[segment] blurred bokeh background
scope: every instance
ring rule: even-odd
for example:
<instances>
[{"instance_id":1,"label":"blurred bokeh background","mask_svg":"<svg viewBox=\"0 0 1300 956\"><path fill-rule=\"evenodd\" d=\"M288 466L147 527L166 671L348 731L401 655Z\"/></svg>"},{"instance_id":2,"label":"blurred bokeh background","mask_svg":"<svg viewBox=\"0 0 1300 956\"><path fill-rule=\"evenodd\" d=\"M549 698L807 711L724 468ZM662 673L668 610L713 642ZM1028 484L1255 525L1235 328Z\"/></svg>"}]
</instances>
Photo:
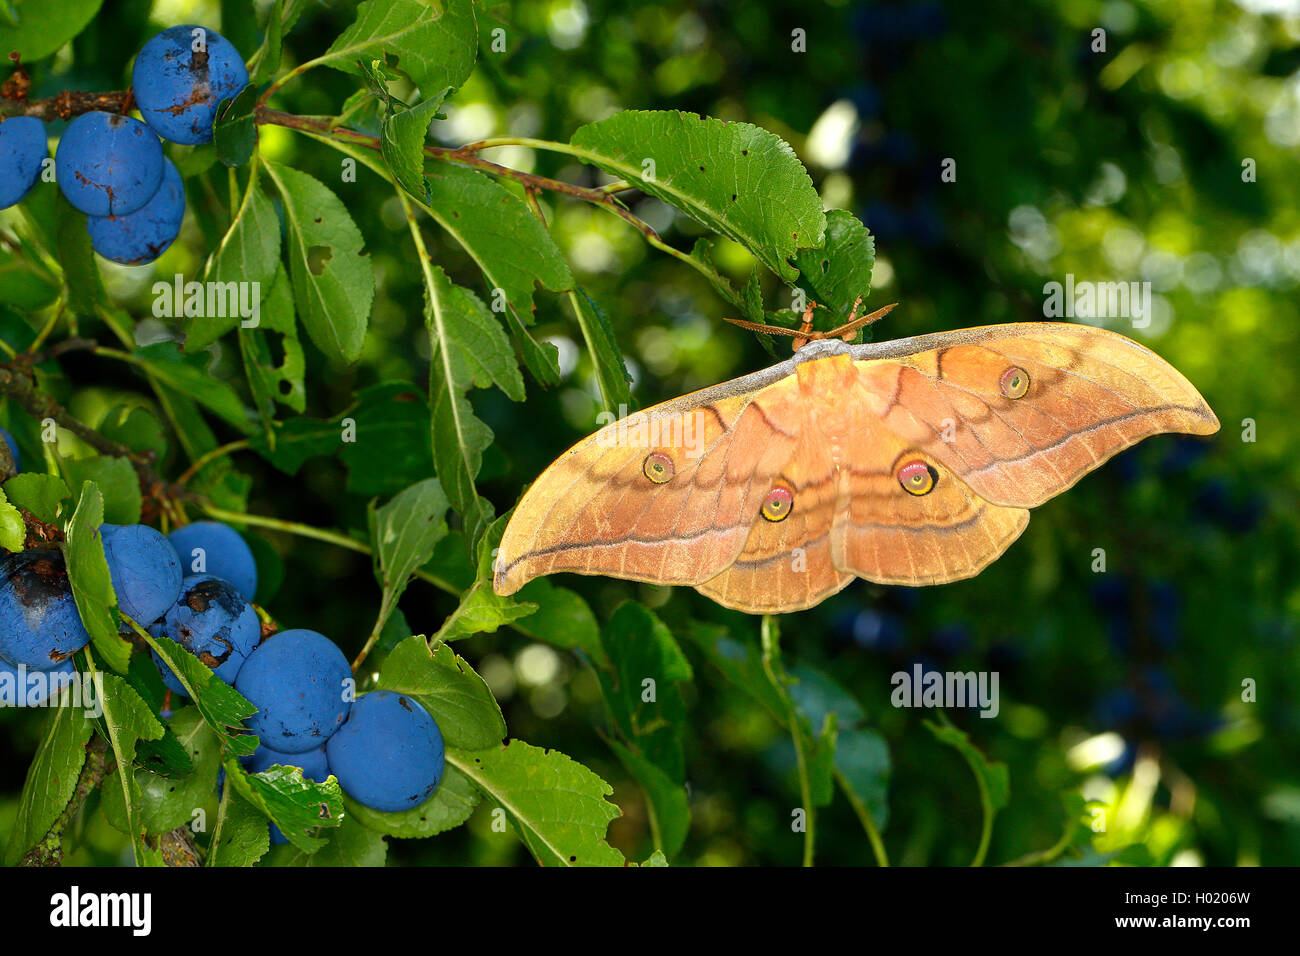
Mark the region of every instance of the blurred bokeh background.
<instances>
[{"instance_id":1,"label":"blurred bokeh background","mask_svg":"<svg viewBox=\"0 0 1300 956\"><path fill-rule=\"evenodd\" d=\"M997 719L949 713L987 755L1010 766L1011 803L998 817L988 860L1001 863L1055 843L1063 828L1062 791L1077 793L1110 809L1097 852L1140 842L1155 864L1300 864L1300 538L1297 534L1300 324L1300 4L1292 0L1093 0L703 3L560 0L480 6L481 65L433 131L448 146L501 135L567 140L578 126L626 108L679 109L758 124L788 139L808 167L827 207L853 210L877 237L877 263L868 307L902 303L873 333L879 338L1041 317L1045 282L1149 280L1155 299L1149 328L1110 322L1167 357L1202 391L1224 424L1214 439L1151 438L1038 510L1022 540L976 580L921 590L855 584L818 608L783 619L786 664L817 667L851 692L888 743L892 764L884 842L894 864L966 864L979 841L980 807L969 769L920 725L929 714L890 706L890 674L918 662L945 670L998 670L1003 705ZM720 321L730 310L699 275L647 246L624 222L578 202L540 197L579 281L609 314L643 406L771 364L755 337ZM682 641L695 666L685 744L693 823L680 864L796 864L802 837L789 831L789 808L797 803L792 743L779 725ZM391 379L428 381L420 281L397 200L371 176L338 186L338 154L281 129L263 129L264 150L334 184L363 231L380 280L365 358L356 368L332 368L308 342L309 415L337 414L357 388ZM623 813L610 840L639 860L651 845L643 798L599 734L607 724L596 676L579 658L505 630L459 645L500 697L512 735L566 752L611 780ZM538 296L539 331L560 346L565 382L516 406L495 391L474 393L475 408L498 436L484 463L484 491L503 512L545 465L594 426L600 396L567 301ZM125 87L131 54L157 29L185 21L214 25L249 53L259 42L247 2L109 1L92 27L35 71L36 94ZM287 573L270 612L357 649L373 620L378 592L363 555L271 534ZM247 454L236 461L252 478L250 511L329 526L364 527L365 499L348 495L338 463L313 462L292 480ZM112 290L143 319L154 275L194 274L220 234L200 195L225 196L224 173L212 169L191 192L186 232L152 269L104 269ZM701 621L721 623L737 641L757 642L758 619L727 612L694 593L570 576L602 621L627 596L647 602L679 634ZM484 811L465 828L428 842L391 841L393 863L527 863L521 847L493 837ZM67 358L69 403L89 420L140 388L128 373L87 356ZM0 830L13 815L40 716L0 710ZM842 797L819 815L818 862L859 865L873 860L861 827ZM356 87L353 78L324 68L284 88L278 105L291 112L334 115ZM290 64L316 57L352 18L352 3L311 4L285 46ZM560 155L506 146L485 155L503 164L582 184L604 181ZM658 201L632 197L635 211L685 250L703 230ZM402 607L416 633L436 630L453 599L416 582ZM485 294L483 278L460 250L430 227L434 256L457 280ZM83 863L118 860L122 835L100 826L78 856ZM740 282L754 265L741 247L721 242L716 261ZM767 276L768 308L789 306L789 291ZM214 370L237 369L238 354L218 346ZM489 30L505 28L507 52L491 51ZM1106 549L1106 573L1092 571L1095 548ZM956 181L940 181L944 160L955 159ZM791 51L794 30L806 32L806 52Z\"/></svg>"}]
</instances>

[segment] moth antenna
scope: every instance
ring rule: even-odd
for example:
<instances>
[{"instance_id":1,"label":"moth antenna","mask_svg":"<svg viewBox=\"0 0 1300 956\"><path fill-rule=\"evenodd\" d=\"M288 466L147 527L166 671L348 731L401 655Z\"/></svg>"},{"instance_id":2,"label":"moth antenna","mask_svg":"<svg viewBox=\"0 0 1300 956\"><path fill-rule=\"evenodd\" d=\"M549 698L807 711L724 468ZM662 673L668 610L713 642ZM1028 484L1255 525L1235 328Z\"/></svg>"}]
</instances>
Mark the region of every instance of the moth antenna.
<instances>
[{"instance_id":1,"label":"moth antenna","mask_svg":"<svg viewBox=\"0 0 1300 956\"><path fill-rule=\"evenodd\" d=\"M830 332L826 333L826 337L841 337L848 341L852 333L865 326L881 319L896 307L898 303L889 304L869 314L857 318L853 317L861 301L860 297L855 303L849 322Z\"/></svg>"}]
</instances>

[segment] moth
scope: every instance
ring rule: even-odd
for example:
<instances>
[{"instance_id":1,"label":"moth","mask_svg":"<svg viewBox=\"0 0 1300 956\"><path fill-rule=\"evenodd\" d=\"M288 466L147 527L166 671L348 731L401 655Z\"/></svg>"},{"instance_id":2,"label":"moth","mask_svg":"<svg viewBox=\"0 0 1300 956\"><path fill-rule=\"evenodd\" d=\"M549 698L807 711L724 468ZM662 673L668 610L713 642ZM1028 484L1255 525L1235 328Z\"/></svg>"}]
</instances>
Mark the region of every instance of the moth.
<instances>
[{"instance_id":1,"label":"moth","mask_svg":"<svg viewBox=\"0 0 1300 956\"><path fill-rule=\"evenodd\" d=\"M855 329L884 315L892 305L825 334L811 331L811 305L799 331L731 320L760 332L796 334L794 356L769 368L653 407L606 426L565 452L528 489L507 524L494 565L494 590L509 595L535 577L560 572L601 575L664 585L689 585L726 607L757 614L795 611L816 605L858 577L889 585L933 585L973 577L1005 551L1027 527L1030 509L1061 493L1113 455L1150 435L1171 432L1208 435L1220 428L1214 412L1185 377L1151 350L1115 332L1084 325L1050 322L1004 324L852 345Z\"/></svg>"}]
</instances>

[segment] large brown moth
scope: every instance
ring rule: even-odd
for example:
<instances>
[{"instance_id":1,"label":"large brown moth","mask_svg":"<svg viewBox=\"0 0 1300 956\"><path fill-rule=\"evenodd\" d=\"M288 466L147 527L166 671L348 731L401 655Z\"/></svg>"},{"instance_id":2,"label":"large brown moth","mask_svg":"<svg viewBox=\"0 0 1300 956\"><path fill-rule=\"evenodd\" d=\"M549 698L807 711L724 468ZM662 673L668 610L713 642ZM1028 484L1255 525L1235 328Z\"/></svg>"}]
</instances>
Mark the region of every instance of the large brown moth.
<instances>
[{"instance_id":1,"label":"large brown moth","mask_svg":"<svg viewBox=\"0 0 1300 956\"><path fill-rule=\"evenodd\" d=\"M786 329L737 323L760 331L798 334L794 356L765 370L683 396L612 423L575 445L548 468L524 495L506 528L495 564L494 590L508 595L540 575L564 571L670 585L689 585L725 606L759 614L812 607L857 577L893 585L935 585L973 576L1004 552L1026 527L1030 509L1055 496L1123 449L1158 432L1211 434L1220 428L1215 414L1184 376L1149 349L1117 333L1084 325L1044 322L995 325L853 346L840 337L888 312L886 308L826 334Z\"/></svg>"}]
</instances>

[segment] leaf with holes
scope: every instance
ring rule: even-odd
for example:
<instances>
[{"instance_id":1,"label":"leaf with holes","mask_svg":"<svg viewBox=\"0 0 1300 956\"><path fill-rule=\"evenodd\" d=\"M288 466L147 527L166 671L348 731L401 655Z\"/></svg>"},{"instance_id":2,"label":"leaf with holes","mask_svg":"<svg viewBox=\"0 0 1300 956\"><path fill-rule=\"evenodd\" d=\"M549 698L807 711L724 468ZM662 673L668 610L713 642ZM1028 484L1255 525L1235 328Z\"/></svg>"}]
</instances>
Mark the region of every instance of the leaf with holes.
<instances>
[{"instance_id":1,"label":"leaf with holes","mask_svg":"<svg viewBox=\"0 0 1300 956\"><path fill-rule=\"evenodd\" d=\"M800 283L810 294L810 299L829 308L831 317L827 329L846 321L856 299L866 297L870 292L875 253L874 238L862 222L846 210L832 210L827 213L827 225L824 243L818 248L801 250L794 261L801 274Z\"/></svg>"},{"instance_id":2,"label":"leaf with holes","mask_svg":"<svg viewBox=\"0 0 1300 956\"><path fill-rule=\"evenodd\" d=\"M578 157L682 210L708 227L736 241L785 281L793 281L799 273L789 260L801 249L821 246L826 226L821 200L807 172L789 145L771 132L746 123L729 122L678 111L624 111L577 129L571 140Z\"/></svg>"},{"instance_id":3,"label":"leaf with holes","mask_svg":"<svg viewBox=\"0 0 1300 956\"><path fill-rule=\"evenodd\" d=\"M363 253L364 239L340 199L319 180L289 167L266 163L266 169L282 195L289 240L290 271L298 313L314 343L330 357L350 364L359 358L368 323L375 287L374 271L370 258Z\"/></svg>"},{"instance_id":4,"label":"leaf with holes","mask_svg":"<svg viewBox=\"0 0 1300 956\"><path fill-rule=\"evenodd\" d=\"M486 798L501 807L539 864L546 866L624 866L626 861L620 852L605 842L609 823L620 815L620 809L606 799L613 791L611 786L586 767L558 751L541 749L514 739L497 748L477 751L448 750L447 760L464 774Z\"/></svg>"},{"instance_id":5,"label":"leaf with holes","mask_svg":"<svg viewBox=\"0 0 1300 956\"><path fill-rule=\"evenodd\" d=\"M359 73L358 61L380 60L389 67L403 71L426 93L449 87L460 87L473 69L477 51L477 28L471 0L449 0L436 4L415 0L367 0L356 6L356 20L334 42L318 62L348 73Z\"/></svg>"}]
</instances>

